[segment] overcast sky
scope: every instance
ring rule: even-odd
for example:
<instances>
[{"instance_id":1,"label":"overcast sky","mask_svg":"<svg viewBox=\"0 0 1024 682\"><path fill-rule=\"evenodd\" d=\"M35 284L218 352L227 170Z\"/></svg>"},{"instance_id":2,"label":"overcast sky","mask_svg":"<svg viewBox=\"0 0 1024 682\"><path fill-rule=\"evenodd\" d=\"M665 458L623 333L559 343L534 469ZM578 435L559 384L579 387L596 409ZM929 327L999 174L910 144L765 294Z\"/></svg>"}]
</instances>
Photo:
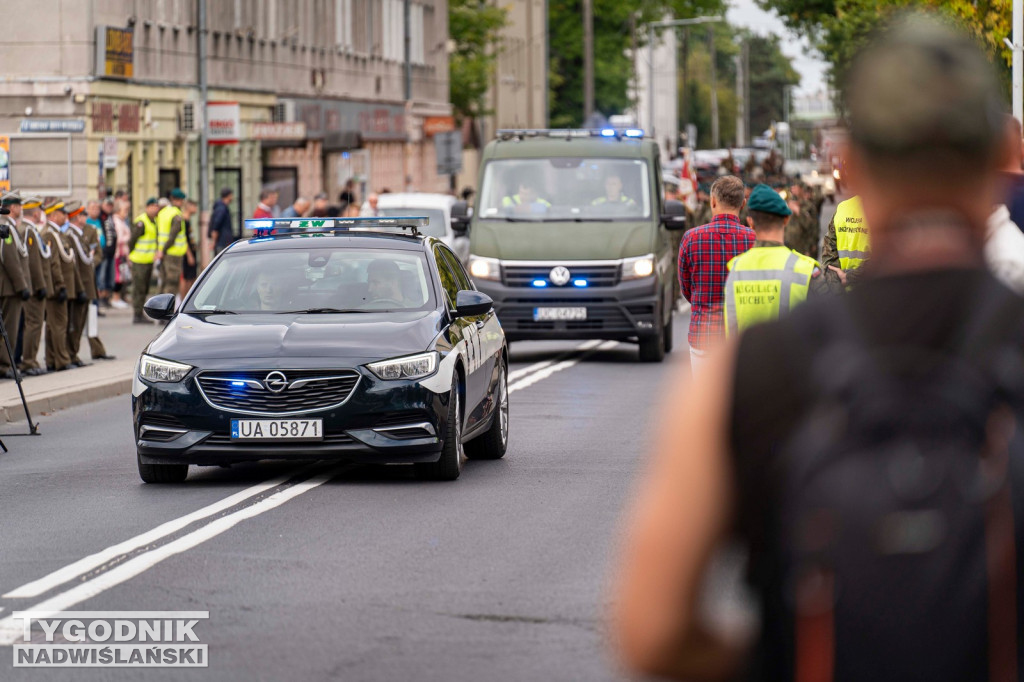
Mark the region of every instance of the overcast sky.
<instances>
[{"instance_id":1,"label":"overcast sky","mask_svg":"<svg viewBox=\"0 0 1024 682\"><path fill-rule=\"evenodd\" d=\"M781 43L783 53L792 58L792 64L802 79L798 90L804 93L813 93L825 87L825 72L827 65L809 46L806 40L797 37L785 29L781 20L775 15L759 9L753 0L729 0L730 8L727 12L727 19L731 24L746 27L761 35L777 34L782 38Z\"/></svg>"}]
</instances>

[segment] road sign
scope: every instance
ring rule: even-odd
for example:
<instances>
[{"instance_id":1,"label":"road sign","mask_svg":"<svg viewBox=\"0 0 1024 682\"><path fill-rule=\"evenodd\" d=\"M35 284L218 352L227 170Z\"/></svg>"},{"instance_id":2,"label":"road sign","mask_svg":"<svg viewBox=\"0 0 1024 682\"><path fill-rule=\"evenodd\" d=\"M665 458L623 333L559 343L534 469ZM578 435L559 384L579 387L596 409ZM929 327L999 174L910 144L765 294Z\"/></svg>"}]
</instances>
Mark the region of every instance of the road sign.
<instances>
[{"instance_id":1,"label":"road sign","mask_svg":"<svg viewBox=\"0 0 1024 682\"><path fill-rule=\"evenodd\" d=\"M103 138L102 153L102 160L101 164L103 169L116 169L118 165L118 137L107 136Z\"/></svg>"},{"instance_id":2,"label":"road sign","mask_svg":"<svg viewBox=\"0 0 1024 682\"><path fill-rule=\"evenodd\" d=\"M437 175L452 175L462 171L462 131L449 131L435 134L434 140L437 162Z\"/></svg>"}]
</instances>

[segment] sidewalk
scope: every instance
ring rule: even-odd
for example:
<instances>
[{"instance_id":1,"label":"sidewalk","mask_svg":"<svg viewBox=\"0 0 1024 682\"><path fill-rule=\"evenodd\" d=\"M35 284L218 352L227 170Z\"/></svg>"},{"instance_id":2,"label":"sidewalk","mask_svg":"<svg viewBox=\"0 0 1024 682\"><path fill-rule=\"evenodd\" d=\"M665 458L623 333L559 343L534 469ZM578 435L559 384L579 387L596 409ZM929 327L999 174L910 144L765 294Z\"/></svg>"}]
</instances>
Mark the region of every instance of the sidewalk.
<instances>
[{"instance_id":1,"label":"sidewalk","mask_svg":"<svg viewBox=\"0 0 1024 682\"><path fill-rule=\"evenodd\" d=\"M22 385L33 421L54 411L130 392L135 364L143 348L161 331L162 327L154 323L147 325L132 325L132 313L130 309L107 309L99 322L100 339L104 342L108 354L115 356L115 360L92 360L89 356L89 348L86 338L82 340L80 356L87 366L38 376L22 377ZM27 430L24 412L15 380L0 380L0 422L19 423L17 430ZM45 366L44 348L40 347L39 366ZM14 431L14 424L8 428Z\"/></svg>"}]
</instances>

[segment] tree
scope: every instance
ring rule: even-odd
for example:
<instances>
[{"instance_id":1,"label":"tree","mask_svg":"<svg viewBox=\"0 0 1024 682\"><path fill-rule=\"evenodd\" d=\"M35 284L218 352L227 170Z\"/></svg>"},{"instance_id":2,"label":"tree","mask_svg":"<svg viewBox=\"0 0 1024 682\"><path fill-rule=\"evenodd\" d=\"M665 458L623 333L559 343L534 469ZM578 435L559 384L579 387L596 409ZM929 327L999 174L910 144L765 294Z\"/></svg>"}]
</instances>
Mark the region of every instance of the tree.
<instances>
[{"instance_id":1,"label":"tree","mask_svg":"<svg viewBox=\"0 0 1024 682\"><path fill-rule=\"evenodd\" d=\"M749 118L751 135L757 135L770 127L773 121L785 120L784 93L786 87L800 84L800 76L792 67L791 60L781 52L779 36L764 37L747 33L744 37L749 46L749 63L751 67L749 71Z\"/></svg>"},{"instance_id":2,"label":"tree","mask_svg":"<svg viewBox=\"0 0 1024 682\"><path fill-rule=\"evenodd\" d=\"M765 9L775 10L789 27L806 36L830 64L830 79L835 86L841 84L844 71L858 49L866 40L871 31L882 21L898 11L914 8L936 11L949 18L976 37L988 53L991 60L1000 67L1000 73L1008 92L1009 88L1009 65L1013 57L1002 41L1011 34L1012 0L757 0L758 5Z\"/></svg>"},{"instance_id":3,"label":"tree","mask_svg":"<svg viewBox=\"0 0 1024 682\"><path fill-rule=\"evenodd\" d=\"M662 20L670 16L682 18L723 12L724 0L593 0L594 37L595 110L607 116L621 113L633 104L628 87L634 76L632 46L642 48L646 43L646 31L641 30L643 23ZM552 127L579 127L583 118L583 35L581 0L549 0L549 114Z\"/></svg>"},{"instance_id":4,"label":"tree","mask_svg":"<svg viewBox=\"0 0 1024 682\"><path fill-rule=\"evenodd\" d=\"M449 0L449 34L455 46L449 60L450 98L458 124L467 119L472 121L489 113L486 104L486 95L494 77L501 32L507 22L507 10L480 0Z\"/></svg>"}]
</instances>

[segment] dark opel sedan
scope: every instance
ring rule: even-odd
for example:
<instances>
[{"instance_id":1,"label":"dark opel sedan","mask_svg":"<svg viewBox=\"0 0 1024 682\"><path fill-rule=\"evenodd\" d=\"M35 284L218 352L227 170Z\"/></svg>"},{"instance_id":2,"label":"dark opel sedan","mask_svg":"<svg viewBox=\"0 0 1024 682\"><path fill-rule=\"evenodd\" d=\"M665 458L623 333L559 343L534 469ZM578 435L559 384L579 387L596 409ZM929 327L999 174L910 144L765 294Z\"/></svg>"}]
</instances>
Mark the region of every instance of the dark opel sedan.
<instances>
[{"instance_id":1,"label":"dark opel sedan","mask_svg":"<svg viewBox=\"0 0 1024 682\"><path fill-rule=\"evenodd\" d=\"M412 463L419 477L451 481L459 476L465 459L495 459L505 455L508 434L507 345L489 297L477 291L456 257L440 240L422 236L414 228L426 219L393 219L326 219L309 228L313 221L247 221L258 237L233 244L206 269L176 312L171 294L150 298L146 313L169 324L140 356L133 388L133 409L139 474L146 483L177 482L186 479L189 465L223 465L261 459L325 459L366 463Z\"/></svg>"}]
</instances>

